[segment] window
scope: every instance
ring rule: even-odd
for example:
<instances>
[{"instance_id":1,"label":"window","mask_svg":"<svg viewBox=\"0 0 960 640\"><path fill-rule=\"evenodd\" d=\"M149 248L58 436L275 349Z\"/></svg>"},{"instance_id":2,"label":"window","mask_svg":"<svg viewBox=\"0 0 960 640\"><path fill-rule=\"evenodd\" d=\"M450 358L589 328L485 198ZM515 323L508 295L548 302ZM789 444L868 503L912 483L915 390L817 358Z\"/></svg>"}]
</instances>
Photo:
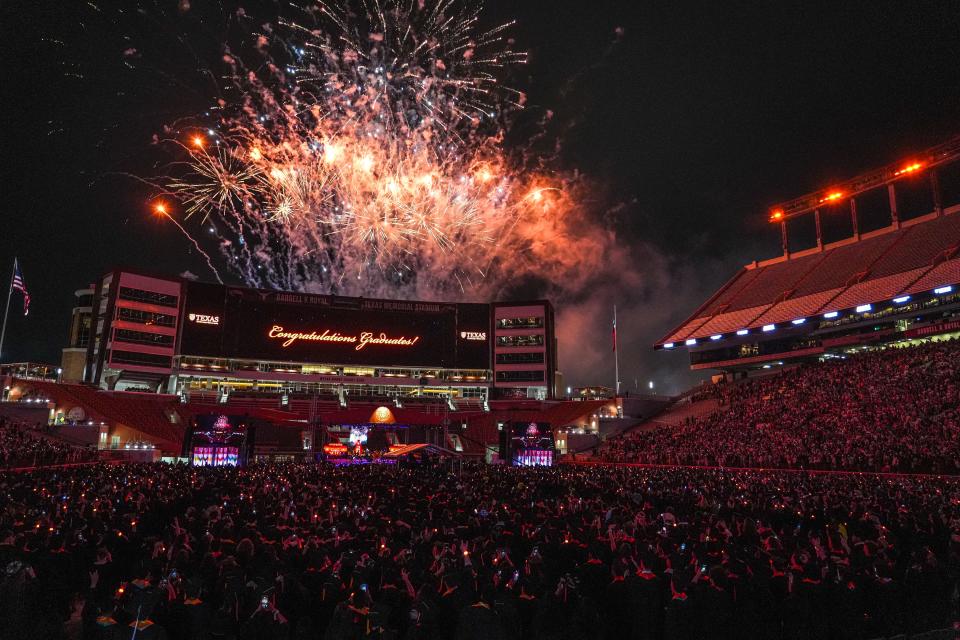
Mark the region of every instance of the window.
<instances>
[{"instance_id":1,"label":"window","mask_svg":"<svg viewBox=\"0 0 960 640\"><path fill-rule=\"evenodd\" d=\"M150 366L170 368L171 363L171 358L168 356L164 356L127 351L113 349L111 353L110 362L113 364L128 364Z\"/></svg>"},{"instance_id":2,"label":"window","mask_svg":"<svg viewBox=\"0 0 960 640\"><path fill-rule=\"evenodd\" d=\"M544 352L515 352L513 353L501 353L496 355L496 364L539 364L544 362Z\"/></svg>"},{"instance_id":3,"label":"window","mask_svg":"<svg viewBox=\"0 0 960 640\"><path fill-rule=\"evenodd\" d=\"M114 340L131 343L152 345L159 346L172 346L175 337L168 335L156 334L125 329L116 329L114 335Z\"/></svg>"},{"instance_id":4,"label":"window","mask_svg":"<svg viewBox=\"0 0 960 640\"><path fill-rule=\"evenodd\" d=\"M178 298L176 296L126 287L119 287L119 298L129 300L169 307L177 307Z\"/></svg>"},{"instance_id":5,"label":"window","mask_svg":"<svg viewBox=\"0 0 960 640\"><path fill-rule=\"evenodd\" d=\"M170 327L175 326L176 320L175 316L144 311L120 307L117 313L118 319L150 325Z\"/></svg>"},{"instance_id":6,"label":"window","mask_svg":"<svg viewBox=\"0 0 960 640\"><path fill-rule=\"evenodd\" d=\"M80 319L76 342L76 347L86 347L89 342L91 323L92 318L88 314Z\"/></svg>"},{"instance_id":7,"label":"window","mask_svg":"<svg viewBox=\"0 0 960 640\"><path fill-rule=\"evenodd\" d=\"M541 369L536 371L503 371L497 372L497 382L543 382L544 378L544 373Z\"/></svg>"},{"instance_id":8,"label":"window","mask_svg":"<svg viewBox=\"0 0 960 640\"><path fill-rule=\"evenodd\" d=\"M538 335L516 336L497 336L497 346L506 347L529 346L542 346L544 338L542 334L536 334Z\"/></svg>"},{"instance_id":9,"label":"window","mask_svg":"<svg viewBox=\"0 0 960 640\"><path fill-rule=\"evenodd\" d=\"M539 328L543 327L543 317L522 317L520 318L502 318L497 320L497 328L504 329Z\"/></svg>"}]
</instances>

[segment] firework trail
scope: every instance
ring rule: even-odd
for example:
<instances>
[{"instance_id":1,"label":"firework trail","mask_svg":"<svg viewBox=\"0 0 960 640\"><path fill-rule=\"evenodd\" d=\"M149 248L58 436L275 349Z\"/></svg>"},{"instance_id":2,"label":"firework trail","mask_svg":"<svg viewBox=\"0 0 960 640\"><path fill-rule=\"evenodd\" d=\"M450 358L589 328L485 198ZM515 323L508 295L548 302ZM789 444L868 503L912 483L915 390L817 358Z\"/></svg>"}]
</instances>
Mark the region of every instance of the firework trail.
<instances>
[{"instance_id":1,"label":"firework trail","mask_svg":"<svg viewBox=\"0 0 960 640\"><path fill-rule=\"evenodd\" d=\"M209 67L219 98L203 115L170 124L161 140L175 157L164 174L148 180L178 226L203 232L203 244L215 240L228 268L252 286L354 295L380 295L431 298L487 297L510 281L530 275L553 282L576 277L581 270L599 272L611 239L585 221L575 176L544 170L544 163L503 145L512 117L523 108L525 96L502 85L503 70L526 61L507 35L510 24L480 29L481 8L454 0L344 0L288 7L272 21L260 22L239 8L230 16L240 35L222 41L218 63ZM133 47L124 53L134 60L140 53ZM191 10L181 1L180 13Z\"/></svg>"},{"instance_id":2,"label":"firework trail","mask_svg":"<svg viewBox=\"0 0 960 640\"><path fill-rule=\"evenodd\" d=\"M168 219L192 244L195 248L203 257L218 283L223 284L223 281L218 271L214 265L208 253L204 251L194 237L190 235L180 222L179 222L168 213L166 204L162 202L158 202L154 207L154 211L158 216L162 216Z\"/></svg>"}]
</instances>

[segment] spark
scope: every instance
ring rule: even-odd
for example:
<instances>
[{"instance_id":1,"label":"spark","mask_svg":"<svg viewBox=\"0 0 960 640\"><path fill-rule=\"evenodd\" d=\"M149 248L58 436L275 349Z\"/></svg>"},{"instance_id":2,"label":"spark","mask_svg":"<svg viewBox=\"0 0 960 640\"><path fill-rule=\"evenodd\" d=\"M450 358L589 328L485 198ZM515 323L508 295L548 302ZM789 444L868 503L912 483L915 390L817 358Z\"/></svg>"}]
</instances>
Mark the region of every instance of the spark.
<instances>
[{"instance_id":1,"label":"spark","mask_svg":"<svg viewBox=\"0 0 960 640\"><path fill-rule=\"evenodd\" d=\"M330 0L306 7L290 4L291 16L254 35L266 62L248 66L234 53L222 57L227 69L210 76L229 79L219 93L234 97L198 117L191 130L209 132L169 140L176 156L169 175L157 180L161 192L181 205L185 219L198 217L209 241L217 241L229 267L254 286L363 295L414 287L410 293L432 297L497 286L496 281L556 262L567 268L577 260L569 247L578 203L566 187L571 177L551 172L504 147L508 124L525 99L502 83L502 69L527 61L506 35L511 22L487 31L476 30L482 7L457 0Z\"/></svg>"},{"instance_id":2,"label":"spark","mask_svg":"<svg viewBox=\"0 0 960 640\"><path fill-rule=\"evenodd\" d=\"M209 267L219 283L224 283L218 271L214 265L209 254L202 249L197 241L189 233L170 213L168 209L168 205L165 202L161 201L155 204L153 208L156 214L164 217L174 224L183 235L188 238L195 248L204 258Z\"/></svg>"}]
</instances>

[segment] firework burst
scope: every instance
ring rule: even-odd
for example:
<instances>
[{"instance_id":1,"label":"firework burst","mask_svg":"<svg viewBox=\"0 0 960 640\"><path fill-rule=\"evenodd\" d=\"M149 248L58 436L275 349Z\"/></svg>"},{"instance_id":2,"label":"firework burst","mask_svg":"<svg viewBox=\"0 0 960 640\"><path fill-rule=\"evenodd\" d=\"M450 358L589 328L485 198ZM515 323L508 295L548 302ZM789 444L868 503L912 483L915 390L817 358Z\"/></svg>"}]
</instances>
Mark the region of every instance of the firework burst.
<instances>
[{"instance_id":1,"label":"firework burst","mask_svg":"<svg viewBox=\"0 0 960 640\"><path fill-rule=\"evenodd\" d=\"M503 141L513 115L523 109L524 95L501 84L505 68L525 62L525 53L514 51L508 24L481 29L481 7L454 0L342 0L286 8L287 14L263 23L238 9L230 19L241 25L241 37L222 41L219 64L209 73L221 98L200 117L169 127L166 139L176 157L166 176L153 179L157 196L167 199L183 219L182 229L196 219L207 243L215 239L228 267L253 286L349 294L434 297L485 296L509 279L536 272L562 276L589 247L571 247L581 215L567 175L548 172L525 154L506 150Z\"/></svg>"}]
</instances>

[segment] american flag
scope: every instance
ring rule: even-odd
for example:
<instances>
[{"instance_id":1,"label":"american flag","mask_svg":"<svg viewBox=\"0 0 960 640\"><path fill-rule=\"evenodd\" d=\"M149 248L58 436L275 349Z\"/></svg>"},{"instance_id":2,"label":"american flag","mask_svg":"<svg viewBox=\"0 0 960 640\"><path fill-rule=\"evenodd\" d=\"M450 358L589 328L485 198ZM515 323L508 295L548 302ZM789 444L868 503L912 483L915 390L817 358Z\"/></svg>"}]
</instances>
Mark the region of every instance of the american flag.
<instances>
[{"instance_id":1,"label":"american flag","mask_svg":"<svg viewBox=\"0 0 960 640\"><path fill-rule=\"evenodd\" d=\"M11 286L13 290L21 292L23 296L23 300L24 316L28 315L29 312L30 296L27 290L21 273L18 261L15 261L13 277Z\"/></svg>"},{"instance_id":2,"label":"american flag","mask_svg":"<svg viewBox=\"0 0 960 640\"><path fill-rule=\"evenodd\" d=\"M617 335L616 330L617 326L616 313L616 307L614 306L613 318L612 333L613 348L612 351L616 352L617 344Z\"/></svg>"}]
</instances>

